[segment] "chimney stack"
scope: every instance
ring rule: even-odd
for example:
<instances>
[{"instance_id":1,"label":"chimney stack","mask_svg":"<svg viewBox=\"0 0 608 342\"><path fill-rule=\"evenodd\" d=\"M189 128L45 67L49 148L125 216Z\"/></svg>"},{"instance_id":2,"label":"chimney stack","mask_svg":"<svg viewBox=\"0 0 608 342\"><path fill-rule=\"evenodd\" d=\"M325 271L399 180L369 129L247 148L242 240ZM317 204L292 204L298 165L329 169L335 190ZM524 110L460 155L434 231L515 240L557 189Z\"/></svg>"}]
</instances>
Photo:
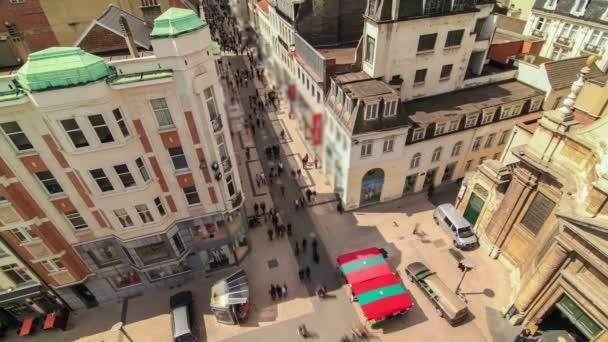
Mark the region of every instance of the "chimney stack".
<instances>
[{"instance_id":1,"label":"chimney stack","mask_svg":"<svg viewBox=\"0 0 608 342\"><path fill-rule=\"evenodd\" d=\"M13 49L17 54L22 63L25 63L28 59L30 51L26 41L23 38L20 33L17 29L14 23L6 21L4 24L7 30Z\"/></svg>"},{"instance_id":2,"label":"chimney stack","mask_svg":"<svg viewBox=\"0 0 608 342\"><path fill-rule=\"evenodd\" d=\"M122 30L125 36L125 40L130 54L133 58L135 58L139 57L139 54L137 50L137 46L135 44L131 30L125 17L120 15L119 22Z\"/></svg>"}]
</instances>

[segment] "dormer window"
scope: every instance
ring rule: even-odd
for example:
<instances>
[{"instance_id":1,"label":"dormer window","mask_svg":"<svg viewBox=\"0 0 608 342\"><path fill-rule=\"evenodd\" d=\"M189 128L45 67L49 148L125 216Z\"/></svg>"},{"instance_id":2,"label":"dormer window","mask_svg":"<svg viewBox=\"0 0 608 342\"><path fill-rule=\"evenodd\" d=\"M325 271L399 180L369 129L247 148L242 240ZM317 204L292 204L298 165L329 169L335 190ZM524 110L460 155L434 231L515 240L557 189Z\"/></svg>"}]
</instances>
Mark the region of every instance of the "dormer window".
<instances>
[{"instance_id":1,"label":"dormer window","mask_svg":"<svg viewBox=\"0 0 608 342\"><path fill-rule=\"evenodd\" d=\"M346 100L345 107L348 113L352 113L353 109L353 107L354 101L347 96L346 95Z\"/></svg>"},{"instance_id":2,"label":"dormer window","mask_svg":"<svg viewBox=\"0 0 608 342\"><path fill-rule=\"evenodd\" d=\"M367 104L366 107L365 111L365 115L364 119L367 120L372 120L377 119L378 115L378 103L374 103L372 104Z\"/></svg>"},{"instance_id":3,"label":"dormer window","mask_svg":"<svg viewBox=\"0 0 608 342\"><path fill-rule=\"evenodd\" d=\"M343 104L344 99L344 95L342 89L338 89L337 104Z\"/></svg>"},{"instance_id":4,"label":"dormer window","mask_svg":"<svg viewBox=\"0 0 608 342\"><path fill-rule=\"evenodd\" d=\"M446 129L446 123L437 123L435 129L435 133L434 135L436 136L444 134Z\"/></svg>"},{"instance_id":5,"label":"dormer window","mask_svg":"<svg viewBox=\"0 0 608 342\"><path fill-rule=\"evenodd\" d=\"M572 6L571 14L578 15L582 15L584 12L589 2L589 0L576 0L576 1L573 7Z\"/></svg>"},{"instance_id":6,"label":"dormer window","mask_svg":"<svg viewBox=\"0 0 608 342\"><path fill-rule=\"evenodd\" d=\"M458 130L459 122L461 121L457 120L453 120L449 122L448 131L449 132L453 132L457 130Z\"/></svg>"},{"instance_id":7,"label":"dormer window","mask_svg":"<svg viewBox=\"0 0 608 342\"><path fill-rule=\"evenodd\" d=\"M379 0L368 0L368 5L367 12L366 14L371 17L375 17L378 7Z\"/></svg>"},{"instance_id":8,"label":"dormer window","mask_svg":"<svg viewBox=\"0 0 608 342\"><path fill-rule=\"evenodd\" d=\"M384 117L390 117L396 115L397 111L397 101L387 101L389 102L385 102L384 113Z\"/></svg>"},{"instance_id":9,"label":"dormer window","mask_svg":"<svg viewBox=\"0 0 608 342\"><path fill-rule=\"evenodd\" d=\"M418 128L414 129L412 137L412 142L418 141L424 138L425 132L425 128Z\"/></svg>"},{"instance_id":10,"label":"dormer window","mask_svg":"<svg viewBox=\"0 0 608 342\"><path fill-rule=\"evenodd\" d=\"M496 109L492 108L483 111L481 123L482 125L485 124L492 122L493 118L494 118L495 110Z\"/></svg>"},{"instance_id":11,"label":"dormer window","mask_svg":"<svg viewBox=\"0 0 608 342\"><path fill-rule=\"evenodd\" d=\"M555 9L557 4L557 1L559 0L547 0L545 3L544 7L547 9Z\"/></svg>"},{"instance_id":12,"label":"dormer window","mask_svg":"<svg viewBox=\"0 0 608 342\"><path fill-rule=\"evenodd\" d=\"M336 84L334 80L331 80L330 92L330 96L334 96L335 98L336 94L337 89Z\"/></svg>"}]
</instances>

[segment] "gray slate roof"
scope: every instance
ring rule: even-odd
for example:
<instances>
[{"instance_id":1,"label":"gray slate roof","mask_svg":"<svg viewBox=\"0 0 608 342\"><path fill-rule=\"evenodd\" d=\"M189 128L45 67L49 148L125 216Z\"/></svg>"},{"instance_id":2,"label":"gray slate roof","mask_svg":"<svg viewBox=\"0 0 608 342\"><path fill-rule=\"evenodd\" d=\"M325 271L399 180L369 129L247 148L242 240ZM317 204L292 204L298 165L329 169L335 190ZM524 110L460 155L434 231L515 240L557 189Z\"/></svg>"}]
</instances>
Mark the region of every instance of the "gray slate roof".
<instances>
[{"instance_id":1,"label":"gray slate roof","mask_svg":"<svg viewBox=\"0 0 608 342\"><path fill-rule=\"evenodd\" d=\"M151 48L150 39L150 34L153 28L153 27L146 26L144 20L125 11L111 4L110 4L107 9L103 12L101 16L96 19L96 24L100 25L113 32L123 37L124 37L119 21L120 16L124 16L126 19L134 38L135 43L142 48L149 49Z\"/></svg>"},{"instance_id":2,"label":"gray slate roof","mask_svg":"<svg viewBox=\"0 0 608 342\"><path fill-rule=\"evenodd\" d=\"M548 79L552 89L556 90L570 87L577 78L580 71L586 64L587 57L579 57L555 61L547 62L544 64ZM606 75L593 63L591 70L587 76L588 79L592 79Z\"/></svg>"},{"instance_id":3,"label":"gray slate roof","mask_svg":"<svg viewBox=\"0 0 608 342\"><path fill-rule=\"evenodd\" d=\"M582 16L578 16L571 14L572 8L576 4L576 0L558 0L555 10L548 10L544 8L546 0L536 0L533 6L534 9L547 13L553 13L569 17L602 24L604 25L608 25L608 21L604 20L601 20L602 15L605 13L608 7L608 0L590 0L586 9Z\"/></svg>"}]
</instances>

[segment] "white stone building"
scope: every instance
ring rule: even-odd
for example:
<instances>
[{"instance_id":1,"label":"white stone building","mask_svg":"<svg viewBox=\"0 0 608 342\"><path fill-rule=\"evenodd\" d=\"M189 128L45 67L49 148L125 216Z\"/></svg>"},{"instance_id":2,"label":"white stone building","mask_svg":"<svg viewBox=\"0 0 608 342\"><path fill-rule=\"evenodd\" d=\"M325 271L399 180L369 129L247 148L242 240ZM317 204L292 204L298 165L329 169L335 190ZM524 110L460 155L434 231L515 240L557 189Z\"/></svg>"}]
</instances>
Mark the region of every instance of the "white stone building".
<instances>
[{"instance_id":1,"label":"white stone building","mask_svg":"<svg viewBox=\"0 0 608 342\"><path fill-rule=\"evenodd\" d=\"M16 73L0 79L0 193L6 200L0 220L1 236L74 308L94 306L98 303L134 295L147 288L178 284L188 278L237 262L247 250L240 181L224 106L225 102L211 50L211 41L207 23L190 10L172 8L156 19L151 35L153 52L137 58L114 57L109 61L76 48L52 48L31 54L28 62Z\"/></svg>"},{"instance_id":2,"label":"white stone building","mask_svg":"<svg viewBox=\"0 0 608 342\"><path fill-rule=\"evenodd\" d=\"M570 57L585 56L592 54L599 56L596 61L596 65L604 72L608 72L608 0L536 0L524 31L524 35L532 35L546 39L540 55L554 60L558 60Z\"/></svg>"}]
</instances>

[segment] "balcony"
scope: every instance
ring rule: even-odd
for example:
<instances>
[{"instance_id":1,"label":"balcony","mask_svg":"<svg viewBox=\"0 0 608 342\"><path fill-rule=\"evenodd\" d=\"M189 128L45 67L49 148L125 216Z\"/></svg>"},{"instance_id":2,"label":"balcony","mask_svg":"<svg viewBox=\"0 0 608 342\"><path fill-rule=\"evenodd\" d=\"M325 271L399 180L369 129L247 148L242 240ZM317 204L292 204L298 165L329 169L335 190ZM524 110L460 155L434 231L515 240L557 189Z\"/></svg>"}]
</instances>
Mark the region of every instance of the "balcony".
<instances>
[{"instance_id":1,"label":"balcony","mask_svg":"<svg viewBox=\"0 0 608 342\"><path fill-rule=\"evenodd\" d=\"M211 121L213 129L214 132L216 133L222 130L223 126L223 124L220 116L217 116L213 118L212 117Z\"/></svg>"},{"instance_id":2,"label":"balcony","mask_svg":"<svg viewBox=\"0 0 608 342\"><path fill-rule=\"evenodd\" d=\"M222 157L221 163L223 168L224 172L227 172L231 170L232 166L232 164L230 158L226 156L227 157Z\"/></svg>"},{"instance_id":3,"label":"balcony","mask_svg":"<svg viewBox=\"0 0 608 342\"><path fill-rule=\"evenodd\" d=\"M532 31L532 35L537 37L544 38L545 38L545 32L541 30L536 29Z\"/></svg>"},{"instance_id":4,"label":"balcony","mask_svg":"<svg viewBox=\"0 0 608 342\"><path fill-rule=\"evenodd\" d=\"M586 44L584 48L585 51L593 53L598 54L601 52L601 47L597 45L590 44Z\"/></svg>"},{"instance_id":5,"label":"balcony","mask_svg":"<svg viewBox=\"0 0 608 342\"><path fill-rule=\"evenodd\" d=\"M570 47L572 42L572 39L568 38L570 37L565 37L561 36L556 38L556 43L567 47Z\"/></svg>"}]
</instances>

